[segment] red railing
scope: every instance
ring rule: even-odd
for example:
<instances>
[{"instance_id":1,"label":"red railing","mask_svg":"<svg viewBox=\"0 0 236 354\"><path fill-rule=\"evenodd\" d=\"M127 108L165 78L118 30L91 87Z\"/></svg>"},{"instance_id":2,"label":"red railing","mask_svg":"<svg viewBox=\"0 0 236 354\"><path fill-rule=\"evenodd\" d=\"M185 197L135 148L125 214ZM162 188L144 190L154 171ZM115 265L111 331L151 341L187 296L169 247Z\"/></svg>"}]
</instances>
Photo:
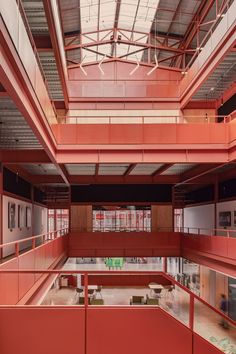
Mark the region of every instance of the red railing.
<instances>
[{"instance_id":1,"label":"red railing","mask_svg":"<svg viewBox=\"0 0 236 354\"><path fill-rule=\"evenodd\" d=\"M88 271L80 270L54 269L47 269L49 270L41 269L37 270L31 269L18 270L12 269L0 269L0 273L6 274L7 273L11 274L15 273L26 274L37 274L62 275L82 275L84 278L84 289L85 301L84 305L86 308L89 304L88 285L89 287L89 276L113 275L116 276L139 276L143 275L150 276L160 276L164 278L174 285L178 287L188 294L190 298L190 302L188 323L188 327L193 330L194 310L194 302L197 301L201 302L204 305L226 320L235 327L236 325L236 321L235 321L219 310L211 305L186 287L177 281L170 275L162 271L133 271L111 270L107 271L99 270L92 270ZM113 306L121 306L119 305L107 305L102 308ZM70 307L78 307L75 305L71 305L70 303ZM31 305L34 307L39 305ZM54 304L49 306L55 306ZM123 308L126 305L122 305Z\"/></svg>"},{"instance_id":2,"label":"red railing","mask_svg":"<svg viewBox=\"0 0 236 354\"><path fill-rule=\"evenodd\" d=\"M206 228L188 227L180 227L175 229L176 232L181 232L185 234L196 235L219 236L228 237L236 237L236 229L232 229L212 228L214 229Z\"/></svg>"},{"instance_id":3,"label":"red railing","mask_svg":"<svg viewBox=\"0 0 236 354\"><path fill-rule=\"evenodd\" d=\"M18 257L20 252L20 245L27 243L31 240L31 249L33 249L37 247L36 242L37 240L42 241L38 243L40 243L40 246L48 241L53 240L59 237L66 235L68 232L68 228L62 228L64 229L60 229L46 233L26 238L25 238L2 244L0 244L0 250L4 250L4 248L6 248L10 246L13 246L15 250L11 255L12 256ZM29 250L29 246L27 244L27 250ZM23 248L22 251L24 250Z\"/></svg>"},{"instance_id":4,"label":"red railing","mask_svg":"<svg viewBox=\"0 0 236 354\"><path fill-rule=\"evenodd\" d=\"M202 116L186 116L188 117L180 116L156 116L147 114L147 115L138 116L126 115L111 115L103 116L99 115L87 116L68 116L60 117L59 124L189 124L208 123L206 124L214 123L218 123L218 119L222 120L222 123L228 123L228 116L219 115L215 116L206 115Z\"/></svg>"}]
</instances>

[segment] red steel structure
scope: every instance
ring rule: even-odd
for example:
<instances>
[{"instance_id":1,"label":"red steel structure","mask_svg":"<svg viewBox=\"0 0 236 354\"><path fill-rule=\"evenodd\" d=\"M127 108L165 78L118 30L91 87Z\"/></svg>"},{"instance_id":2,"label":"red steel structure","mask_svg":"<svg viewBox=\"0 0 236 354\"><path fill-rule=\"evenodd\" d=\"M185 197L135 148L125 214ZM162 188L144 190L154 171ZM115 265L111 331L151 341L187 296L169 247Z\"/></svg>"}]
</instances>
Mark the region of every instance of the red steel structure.
<instances>
[{"instance_id":1,"label":"red steel structure","mask_svg":"<svg viewBox=\"0 0 236 354\"><path fill-rule=\"evenodd\" d=\"M235 278L235 230L217 229L217 202L224 200L221 193L230 190L225 198L235 200L230 182L235 179L236 141L235 108L235 96L236 0L173 1L119 0L115 1L25 0L0 1L0 258L0 354L79 353L83 354L150 353L154 351L185 354L220 353L197 329L198 305L225 320L234 328L235 322L189 290L167 274L167 257L184 257ZM146 285L152 281L174 285L189 298L186 324L161 307L90 306L87 289L91 284L132 286ZM92 205L113 207L131 205L142 206L151 205L153 223L149 232L122 231L94 232L91 227ZM67 257L164 257L162 272L74 271L60 269ZM74 277L81 276L85 290L84 306L40 306L37 302L61 273ZM214 225L211 229L174 227L174 209L181 209L197 201L205 187L213 190L207 202L214 205ZM58 210L69 210L69 227L53 231L38 232L38 207L42 217L44 208L53 210L55 219ZM25 208L32 207L32 225L21 225L20 204ZM18 223L11 225L11 218L6 213L14 199ZM143 197L139 197L148 186L154 188ZM130 194L127 188L137 187L136 194ZM112 200L110 196L116 189L118 197ZM160 211L161 219L155 218L155 210ZM100 188L107 188L101 199ZM206 203L204 197L198 205Z\"/></svg>"}]
</instances>

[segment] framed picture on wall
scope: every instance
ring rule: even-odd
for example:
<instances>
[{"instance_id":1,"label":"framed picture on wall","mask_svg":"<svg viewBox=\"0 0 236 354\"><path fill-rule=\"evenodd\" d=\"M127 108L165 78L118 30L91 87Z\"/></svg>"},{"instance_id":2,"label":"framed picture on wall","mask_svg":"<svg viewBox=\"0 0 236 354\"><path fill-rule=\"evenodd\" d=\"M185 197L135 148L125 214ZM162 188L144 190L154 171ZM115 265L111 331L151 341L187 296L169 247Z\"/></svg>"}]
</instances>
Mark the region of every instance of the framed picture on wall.
<instances>
[{"instance_id":1,"label":"framed picture on wall","mask_svg":"<svg viewBox=\"0 0 236 354\"><path fill-rule=\"evenodd\" d=\"M26 223L26 227L29 228L31 227L31 209L30 207L26 207L26 219L25 217Z\"/></svg>"},{"instance_id":2,"label":"framed picture on wall","mask_svg":"<svg viewBox=\"0 0 236 354\"><path fill-rule=\"evenodd\" d=\"M20 228L20 229L24 227L24 206L22 205L18 205L18 228Z\"/></svg>"},{"instance_id":3,"label":"framed picture on wall","mask_svg":"<svg viewBox=\"0 0 236 354\"><path fill-rule=\"evenodd\" d=\"M224 212L219 212L219 226L226 227L232 226L231 225L231 212L229 211L222 211Z\"/></svg>"},{"instance_id":4,"label":"framed picture on wall","mask_svg":"<svg viewBox=\"0 0 236 354\"><path fill-rule=\"evenodd\" d=\"M15 203L11 202L8 202L8 228L12 230L13 229L16 227L16 207Z\"/></svg>"},{"instance_id":5,"label":"framed picture on wall","mask_svg":"<svg viewBox=\"0 0 236 354\"><path fill-rule=\"evenodd\" d=\"M236 211L234 211L234 226L236 226Z\"/></svg>"}]
</instances>

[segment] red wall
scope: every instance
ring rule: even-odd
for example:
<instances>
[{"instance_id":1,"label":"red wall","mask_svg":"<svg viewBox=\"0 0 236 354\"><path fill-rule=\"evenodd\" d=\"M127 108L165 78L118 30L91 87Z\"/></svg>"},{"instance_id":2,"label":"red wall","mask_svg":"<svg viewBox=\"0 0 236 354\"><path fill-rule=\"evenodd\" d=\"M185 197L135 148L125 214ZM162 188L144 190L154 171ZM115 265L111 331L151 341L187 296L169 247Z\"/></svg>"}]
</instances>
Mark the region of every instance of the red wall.
<instances>
[{"instance_id":1,"label":"red wall","mask_svg":"<svg viewBox=\"0 0 236 354\"><path fill-rule=\"evenodd\" d=\"M114 275L89 275L88 280L88 284L91 285L97 285L97 284L105 286L145 286L147 287L149 283L154 282L164 285L170 285L171 283L169 280L164 277L160 275L150 275L152 274L146 275L118 275L112 274ZM82 284L84 284L83 279L83 275L82 278Z\"/></svg>"},{"instance_id":2,"label":"red wall","mask_svg":"<svg viewBox=\"0 0 236 354\"><path fill-rule=\"evenodd\" d=\"M87 354L138 354L151 354L155 353L172 354L188 354L192 353L192 334L190 330L179 322L158 308L154 309L120 308L89 308L87 311Z\"/></svg>"},{"instance_id":3,"label":"red wall","mask_svg":"<svg viewBox=\"0 0 236 354\"><path fill-rule=\"evenodd\" d=\"M77 308L76 310L72 308L39 308L32 308L26 307L24 308L0 308L0 350L1 354L61 354L85 354L85 312L84 308Z\"/></svg>"},{"instance_id":4,"label":"red wall","mask_svg":"<svg viewBox=\"0 0 236 354\"><path fill-rule=\"evenodd\" d=\"M128 257L137 256L145 257L158 256L180 256L180 239L181 235L180 233L162 232L139 233L135 232L110 232L106 233L96 232L83 232L79 233L69 233L69 257L89 257L124 256Z\"/></svg>"},{"instance_id":5,"label":"red wall","mask_svg":"<svg viewBox=\"0 0 236 354\"><path fill-rule=\"evenodd\" d=\"M8 261L0 265L0 269L8 269L17 270L30 269L34 270L41 269L46 269L50 267L55 263L65 254L67 243L67 238L68 237L64 236L48 242L32 250L21 255L17 258ZM7 305L16 304L32 287L40 277L40 274L22 274L18 273L12 274L0 274L0 305Z\"/></svg>"},{"instance_id":6,"label":"red wall","mask_svg":"<svg viewBox=\"0 0 236 354\"><path fill-rule=\"evenodd\" d=\"M198 335L194 333L193 338L193 354L222 354L222 351L219 350L210 343L205 340Z\"/></svg>"},{"instance_id":7,"label":"red wall","mask_svg":"<svg viewBox=\"0 0 236 354\"><path fill-rule=\"evenodd\" d=\"M184 234L186 235L182 235L181 244L181 254L182 256L191 260L232 276L236 277L236 238L218 236L196 235L188 235Z\"/></svg>"},{"instance_id":8,"label":"red wall","mask_svg":"<svg viewBox=\"0 0 236 354\"><path fill-rule=\"evenodd\" d=\"M100 144L173 144L224 144L228 143L228 126L214 123L204 124L199 123L197 124L54 124L52 127L54 133L58 144L67 144L71 145L76 144L89 144L93 145Z\"/></svg>"}]
</instances>

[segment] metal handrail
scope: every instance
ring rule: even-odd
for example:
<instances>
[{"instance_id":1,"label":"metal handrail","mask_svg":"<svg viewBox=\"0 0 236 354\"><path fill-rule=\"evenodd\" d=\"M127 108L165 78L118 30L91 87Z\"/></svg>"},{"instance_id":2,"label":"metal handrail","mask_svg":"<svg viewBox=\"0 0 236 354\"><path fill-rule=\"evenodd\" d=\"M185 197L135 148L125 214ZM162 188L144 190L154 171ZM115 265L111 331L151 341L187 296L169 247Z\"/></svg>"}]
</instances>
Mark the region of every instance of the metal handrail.
<instances>
[{"instance_id":1,"label":"metal handrail","mask_svg":"<svg viewBox=\"0 0 236 354\"><path fill-rule=\"evenodd\" d=\"M60 116L60 124L156 124L202 124L204 123L209 124L213 124L218 123L217 118L222 118L222 123L227 123L227 116L223 115L190 116L186 117L178 115L168 115L162 116L154 115L150 115L145 115L138 116L124 115L88 115L84 116L80 115L74 116ZM201 119L201 121L187 122L189 121L185 119ZM153 122L148 122L149 119L156 120ZM90 121L96 119L96 122L90 123ZM132 120L136 122L133 123ZM213 122L210 120L214 120ZM101 120L101 122L98 121Z\"/></svg>"},{"instance_id":2,"label":"metal handrail","mask_svg":"<svg viewBox=\"0 0 236 354\"><path fill-rule=\"evenodd\" d=\"M42 244L43 244L48 241L50 241L62 236L66 235L68 232L68 228L64 228L53 231L50 231L50 232L22 239L13 241L6 243L0 244L0 250L3 249L4 249L4 247L14 246L16 251L9 256L13 256L18 257L20 252L20 244L27 242L32 241L32 249L36 248L36 240L42 238Z\"/></svg>"},{"instance_id":3,"label":"metal handrail","mask_svg":"<svg viewBox=\"0 0 236 354\"><path fill-rule=\"evenodd\" d=\"M221 115L191 116L186 117L178 115L164 115L166 116L150 115L133 116L125 115L87 115L83 116L78 115L74 116L60 116L60 124L116 124L227 124L232 122L236 117L236 110L228 115ZM196 121L188 121L188 119L196 119ZM221 122L217 121L220 117ZM147 121L152 118L151 122ZM94 121L91 123L90 121Z\"/></svg>"},{"instance_id":4,"label":"metal handrail","mask_svg":"<svg viewBox=\"0 0 236 354\"><path fill-rule=\"evenodd\" d=\"M235 233L236 235L236 229L231 229L213 228L207 228L189 227L179 227L181 228L176 228L174 229L179 229L179 232L182 232L186 234L197 235L202 234L200 235L204 235L205 234L201 232L207 231L208 232L207 236L223 236L221 235L217 235L218 232L223 233L227 235L222 237L234 237L230 235L233 233Z\"/></svg>"},{"instance_id":5,"label":"metal handrail","mask_svg":"<svg viewBox=\"0 0 236 354\"><path fill-rule=\"evenodd\" d=\"M185 286L183 285L168 274L162 271L148 271L112 270L107 271L99 270L93 270L89 271L81 270L55 269L37 269L39 270L29 269L20 270L18 269L10 269L0 268L0 274L10 274L14 273L23 274L42 274L75 275L79 274L84 276L85 307L89 306L88 305L88 283L89 276L94 275L153 275L157 275L162 276L168 280L173 284L177 286L187 293L190 297L189 320L189 328L193 331L194 307L194 301L199 301L213 311L218 315L225 319L229 322L234 326L236 326L236 322L219 310L208 303ZM0 305L0 308L9 306L4 305ZM76 306L70 305L70 307L78 307ZM107 305L102 308L109 307L109 305ZM17 305L13 306L17 308ZM39 307L34 305L33 307ZM54 306L49 305L53 308ZM26 306L29 307L29 305Z\"/></svg>"}]
</instances>

